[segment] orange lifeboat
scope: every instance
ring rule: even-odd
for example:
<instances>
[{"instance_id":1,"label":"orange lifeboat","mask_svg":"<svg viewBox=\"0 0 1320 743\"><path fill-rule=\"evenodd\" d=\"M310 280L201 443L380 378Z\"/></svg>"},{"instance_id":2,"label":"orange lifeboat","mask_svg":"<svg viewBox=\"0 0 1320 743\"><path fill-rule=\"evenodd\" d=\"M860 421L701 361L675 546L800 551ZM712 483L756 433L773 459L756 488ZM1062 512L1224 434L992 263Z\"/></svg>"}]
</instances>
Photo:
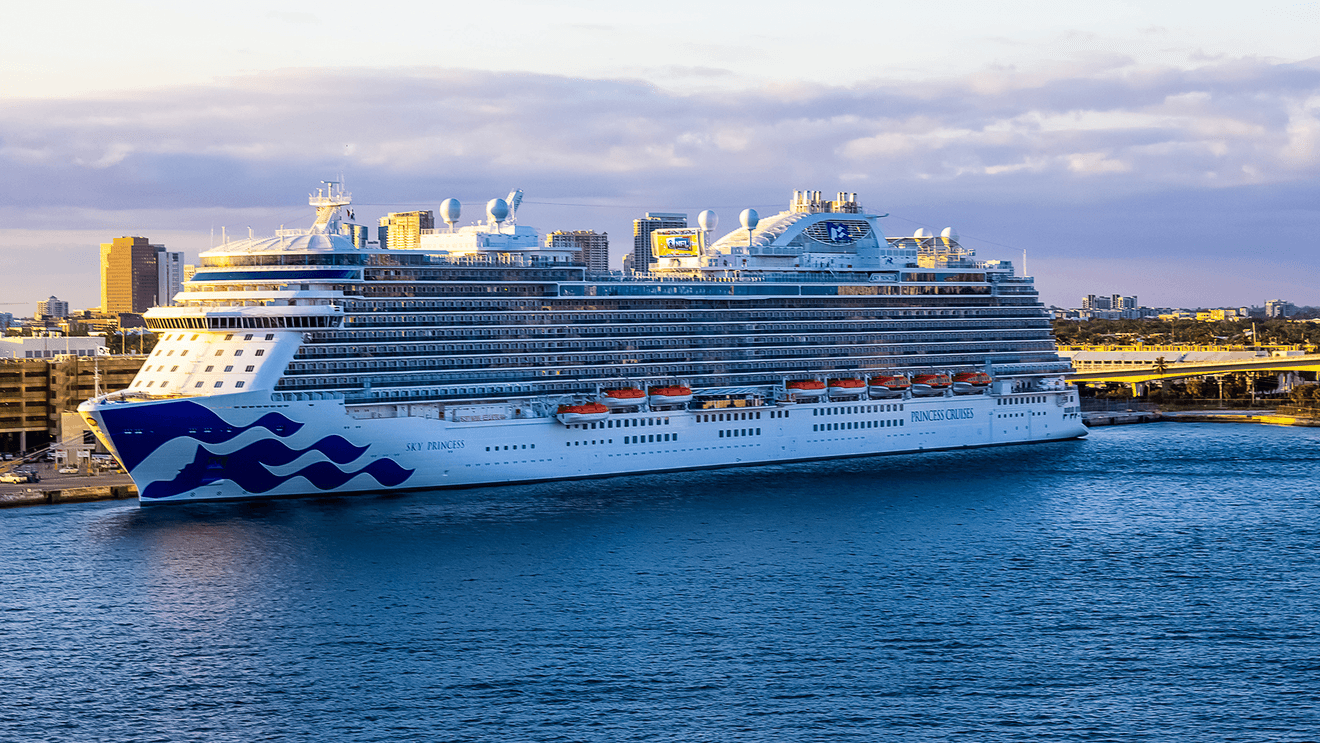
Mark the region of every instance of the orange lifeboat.
<instances>
[{"instance_id":1,"label":"orange lifeboat","mask_svg":"<svg viewBox=\"0 0 1320 743\"><path fill-rule=\"evenodd\" d=\"M900 397L911 388L911 383L905 375L879 375L869 379L868 391L871 397L878 399Z\"/></svg>"},{"instance_id":2,"label":"orange lifeboat","mask_svg":"<svg viewBox=\"0 0 1320 743\"><path fill-rule=\"evenodd\" d=\"M863 380L855 378L844 378L842 379L833 379L828 382L828 391L831 397L853 397L858 396L865 391L866 384Z\"/></svg>"},{"instance_id":3,"label":"orange lifeboat","mask_svg":"<svg viewBox=\"0 0 1320 743\"><path fill-rule=\"evenodd\" d=\"M602 391L599 402L610 408L634 407L639 406L646 401L646 395L640 388L623 388Z\"/></svg>"},{"instance_id":4,"label":"orange lifeboat","mask_svg":"<svg viewBox=\"0 0 1320 743\"><path fill-rule=\"evenodd\" d=\"M940 374L925 374L917 375L912 378L911 389L913 395L922 396L939 396L952 386L952 382L947 374Z\"/></svg>"},{"instance_id":5,"label":"orange lifeboat","mask_svg":"<svg viewBox=\"0 0 1320 743\"><path fill-rule=\"evenodd\" d=\"M797 380L788 382L786 386L788 392L793 393L798 397L815 398L822 396L826 391L826 385L820 381L814 380Z\"/></svg>"},{"instance_id":6,"label":"orange lifeboat","mask_svg":"<svg viewBox=\"0 0 1320 743\"><path fill-rule=\"evenodd\" d=\"M678 385L653 387L649 389L650 405L677 405L684 404L692 400L692 391L689 387Z\"/></svg>"},{"instance_id":7,"label":"orange lifeboat","mask_svg":"<svg viewBox=\"0 0 1320 743\"><path fill-rule=\"evenodd\" d=\"M955 394L965 395L983 392L992 382L990 375L984 372L979 371L975 372L962 372L953 376L953 387Z\"/></svg>"},{"instance_id":8,"label":"orange lifeboat","mask_svg":"<svg viewBox=\"0 0 1320 743\"><path fill-rule=\"evenodd\" d=\"M610 414L609 408L602 404L593 402L581 405L560 405L557 410L556 417L560 422L566 425L599 421L607 419Z\"/></svg>"}]
</instances>

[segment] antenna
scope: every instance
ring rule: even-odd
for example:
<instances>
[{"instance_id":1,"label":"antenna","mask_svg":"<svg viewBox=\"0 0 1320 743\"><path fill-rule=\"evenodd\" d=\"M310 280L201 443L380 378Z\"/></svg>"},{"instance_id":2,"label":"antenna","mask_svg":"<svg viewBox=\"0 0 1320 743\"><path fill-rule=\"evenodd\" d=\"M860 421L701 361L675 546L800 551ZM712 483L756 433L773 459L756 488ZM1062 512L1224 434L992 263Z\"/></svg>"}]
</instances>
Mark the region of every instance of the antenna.
<instances>
[{"instance_id":1,"label":"antenna","mask_svg":"<svg viewBox=\"0 0 1320 743\"><path fill-rule=\"evenodd\" d=\"M743 227L748 230L749 236L748 246L751 248L753 232L759 223L759 216L756 210L748 208L742 211L740 215L740 221Z\"/></svg>"},{"instance_id":2,"label":"antenna","mask_svg":"<svg viewBox=\"0 0 1320 743\"><path fill-rule=\"evenodd\" d=\"M497 231L500 231L500 225L509 217L509 205L502 199L497 198L489 201L487 205L487 214L489 223L496 225Z\"/></svg>"},{"instance_id":3,"label":"antenna","mask_svg":"<svg viewBox=\"0 0 1320 743\"><path fill-rule=\"evenodd\" d=\"M450 233L454 233L455 225L459 219L461 214L461 204L458 199L451 198L447 198L440 204L440 209L442 220L448 224Z\"/></svg>"}]
</instances>

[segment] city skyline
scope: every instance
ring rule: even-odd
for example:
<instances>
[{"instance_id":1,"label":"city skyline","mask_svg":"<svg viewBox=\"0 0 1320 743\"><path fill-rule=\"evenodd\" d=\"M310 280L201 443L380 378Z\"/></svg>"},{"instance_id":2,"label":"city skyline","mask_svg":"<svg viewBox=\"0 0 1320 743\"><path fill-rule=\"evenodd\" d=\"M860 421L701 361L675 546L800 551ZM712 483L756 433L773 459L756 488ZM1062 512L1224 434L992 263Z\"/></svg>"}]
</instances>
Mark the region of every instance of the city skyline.
<instances>
[{"instance_id":1,"label":"city skyline","mask_svg":"<svg viewBox=\"0 0 1320 743\"><path fill-rule=\"evenodd\" d=\"M746 206L768 215L784 208L793 188L855 191L894 236L952 226L981 257L1026 261L1046 303L1067 306L1098 282L1162 306L1254 304L1282 296L1300 305L1320 305L1307 250L1320 224L1316 209L1320 160L1320 65L1309 51L1320 11L1293 3L1265 3L1247 19L1180 3L1151 8L1105 3L1079 8L1015 2L993 12L966 2L921 8L842 3L831 13L789 15L792 5L770 2L759 15L678 2L664 15L626 6L574 2L551 10L515 2L495 25L478 9L426 9L388 45L344 43L331 60L310 63L341 7L232 6L157 12L74 3L76 21L53 9L23 8L18 26L61 28L61 35L28 34L0 54L14 74L0 83L1 267L12 279L5 301L32 305L52 293L82 307L96 305L97 245L118 235L141 234L186 253L188 263L221 237L307 226L306 192L342 172L355 196L359 224L370 225L390 212L436 209L445 197L462 199L468 224L487 200L521 187L528 194L519 221L541 231L590 230L624 236L645 212L718 212L726 232ZM843 15L866 21L882 43L833 44L828 33ZM131 29L139 42L93 65L94 39ZM355 32L367 38L395 15L354 13ZM610 254L615 269L627 247L619 239ZM447 44L422 43L429 33L443 35Z\"/></svg>"}]
</instances>

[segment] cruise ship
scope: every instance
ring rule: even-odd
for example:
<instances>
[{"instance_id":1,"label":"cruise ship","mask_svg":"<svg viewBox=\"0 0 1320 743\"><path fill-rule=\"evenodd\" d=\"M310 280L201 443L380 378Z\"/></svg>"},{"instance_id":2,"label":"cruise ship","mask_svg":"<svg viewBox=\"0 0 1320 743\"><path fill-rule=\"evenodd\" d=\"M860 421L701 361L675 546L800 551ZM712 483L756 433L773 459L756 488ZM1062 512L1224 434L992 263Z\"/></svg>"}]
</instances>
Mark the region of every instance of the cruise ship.
<instances>
[{"instance_id":1,"label":"cruise ship","mask_svg":"<svg viewBox=\"0 0 1320 743\"><path fill-rule=\"evenodd\" d=\"M423 231L415 246L401 249L355 240L344 216L350 196L332 184L310 196L316 219L309 229L279 230L274 237L230 240L202 254L200 266L171 306L150 309L145 321L160 339L130 387L85 401L78 411L134 479L143 504L463 487L1057 441L1085 436L1077 395L1063 380L1071 365L1057 356L1050 320L1029 277L1017 275L1010 261L978 261L953 230L886 238L877 216L847 192L825 200L819 191L795 191L787 210L763 219L746 209L739 228L713 240L714 213L702 212L700 228L656 232L653 262L629 273L589 271L579 252L546 245L500 198L489 201L485 220L457 228L461 206L451 198L440 207L448 228Z\"/></svg>"}]
</instances>

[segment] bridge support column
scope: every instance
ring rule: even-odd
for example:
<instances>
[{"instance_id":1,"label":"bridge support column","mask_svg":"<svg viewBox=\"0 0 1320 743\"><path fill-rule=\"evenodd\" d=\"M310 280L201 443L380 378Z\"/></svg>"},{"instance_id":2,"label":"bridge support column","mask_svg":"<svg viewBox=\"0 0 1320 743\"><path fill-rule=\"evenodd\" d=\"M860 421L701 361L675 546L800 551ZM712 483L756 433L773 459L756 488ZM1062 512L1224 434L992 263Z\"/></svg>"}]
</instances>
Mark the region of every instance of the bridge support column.
<instances>
[{"instance_id":1,"label":"bridge support column","mask_svg":"<svg viewBox=\"0 0 1320 743\"><path fill-rule=\"evenodd\" d=\"M1146 383L1131 383L1132 393L1132 397L1137 398L1143 396L1146 390Z\"/></svg>"}]
</instances>

